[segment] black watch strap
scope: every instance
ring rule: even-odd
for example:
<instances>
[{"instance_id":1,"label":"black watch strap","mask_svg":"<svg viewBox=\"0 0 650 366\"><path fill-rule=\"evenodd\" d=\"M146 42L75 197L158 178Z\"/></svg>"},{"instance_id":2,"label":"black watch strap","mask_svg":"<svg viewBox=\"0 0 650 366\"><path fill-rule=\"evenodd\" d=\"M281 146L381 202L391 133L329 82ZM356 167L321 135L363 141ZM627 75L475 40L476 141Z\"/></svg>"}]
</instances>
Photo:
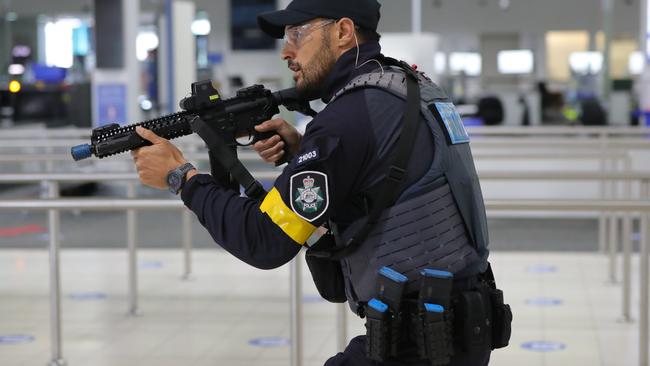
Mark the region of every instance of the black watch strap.
<instances>
[{"instance_id":1,"label":"black watch strap","mask_svg":"<svg viewBox=\"0 0 650 366\"><path fill-rule=\"evenodd\" d=\"M176 194L178 194L182 189L186 182L186 177L187 173L195 168L192 164L188 162L173 170L168 174L178 174L180 178L180 184L176 187L170 187L170 191L171 191Z\"/></svg>"}]
</instances>

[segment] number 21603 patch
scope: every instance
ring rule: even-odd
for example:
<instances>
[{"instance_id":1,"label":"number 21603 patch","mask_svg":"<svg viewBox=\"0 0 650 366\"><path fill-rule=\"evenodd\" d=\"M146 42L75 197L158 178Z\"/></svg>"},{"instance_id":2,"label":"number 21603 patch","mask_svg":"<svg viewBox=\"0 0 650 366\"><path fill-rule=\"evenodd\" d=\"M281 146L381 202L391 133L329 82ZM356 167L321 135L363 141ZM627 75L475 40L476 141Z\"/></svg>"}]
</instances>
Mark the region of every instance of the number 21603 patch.
<instances>
[{"instance_id":1,"label":"number 21603 patch","mask_svg":"<svg viewBox=\"0 0 650 366\"><path fill-rule=\"evenodd\" d=\"M317 160L319 157L319 148L315 147L308 150L297 156L297 159L296 166L299 166L304 164L310 161Z\"/></svg>"}]
</instances>

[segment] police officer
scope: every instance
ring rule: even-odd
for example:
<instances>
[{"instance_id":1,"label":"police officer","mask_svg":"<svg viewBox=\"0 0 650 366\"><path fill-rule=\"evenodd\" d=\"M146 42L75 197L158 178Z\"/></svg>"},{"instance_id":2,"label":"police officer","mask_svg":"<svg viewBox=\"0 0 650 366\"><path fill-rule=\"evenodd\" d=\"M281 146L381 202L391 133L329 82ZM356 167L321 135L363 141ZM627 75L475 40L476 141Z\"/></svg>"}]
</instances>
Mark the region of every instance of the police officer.
<instances>
[{"instance_id":1,"label":"police officer","mask_svg":"<svg viewBox=\"0 0 650 366\"><path fill-rule=\"evenodd\" d=\"M153 144L132 152L141 181L148 186L177 192L219 245L244 262L261 269L276 268L290 261L319 227L336 227L339 236L346 236L370 212L379 195L398 143L405 113L407 95L395 89L391 79L404 83L404 73L381 54L376 31L380 16L380 4L375 0L294 0L283 10L262 14L257 18L261 29L275 38L285 38L281 56L291 71L298 91L307 99L321 98L328 105L308 124L304 137L282 119L270 120L258 126L257 131L276 131L278 135L257 143L254 148L265 161L274 162L288 154L291 159L261 203L221 187L208 174L199 174L174 145L148 130L138 127L137 132ZM366 243L340 261L345 281L345 296L356 314L364 316L376 285L378 266L386 266L408 277L405 299L417 287L419 270L423 268L441 269L454 274L453 295L458 299L461 290L471 290L481 282L481 274L488 268L487 231L483 202L466 135L451 104L440 89L420 73L421 107L418 132L412 144L413 151L395 207L404 207L422 217L410 223L372 229L374 233L407 227L418 234L415 243L397 238L385 246ZM372 361L367 354L368 341L364 335L354 338L345 351L327 360L326 365L427 365L432 363L418 355L415 338L410 334L402 334L396 351L381 362ZM462 365L486 365L492 348L488 337L482 333L482 340L469 348L454 334L450 361L439 364ZM485 293L479 309L457 310L455 324L464 312L487 314L471 332L491 324L490 308ZM361 87L358 78L367 76L377 78L377 88ZM412 333L412 327L405 326L396 333ZM184 177L178 181L167 179L173 175Z\"/></svg>"}]
</instances>

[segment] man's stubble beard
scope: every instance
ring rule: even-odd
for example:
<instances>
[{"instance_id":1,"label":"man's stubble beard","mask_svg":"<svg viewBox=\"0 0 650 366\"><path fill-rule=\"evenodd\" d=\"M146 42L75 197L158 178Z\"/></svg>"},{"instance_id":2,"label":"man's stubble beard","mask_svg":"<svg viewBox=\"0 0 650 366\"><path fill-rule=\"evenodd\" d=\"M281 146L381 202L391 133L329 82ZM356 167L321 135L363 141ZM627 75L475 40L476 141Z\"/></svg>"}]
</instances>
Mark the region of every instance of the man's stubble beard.
<instances>
[{"instance_id":1,"label":"man's stubble beard","mask_svg":"<svg viewBox=\"0 0 650 366\"><path fill-rule=\"evenodd\" d=\"M328 32L324 32L322 40L322 46L312 58L311 62L306 65L300 65L302 76L301 82L296 84L296 90L302 98L310 100L321 98L323 91L322 91L325 80L331 71L336 61L331 44L331 38Z\"/></svg>"}]
</instances>

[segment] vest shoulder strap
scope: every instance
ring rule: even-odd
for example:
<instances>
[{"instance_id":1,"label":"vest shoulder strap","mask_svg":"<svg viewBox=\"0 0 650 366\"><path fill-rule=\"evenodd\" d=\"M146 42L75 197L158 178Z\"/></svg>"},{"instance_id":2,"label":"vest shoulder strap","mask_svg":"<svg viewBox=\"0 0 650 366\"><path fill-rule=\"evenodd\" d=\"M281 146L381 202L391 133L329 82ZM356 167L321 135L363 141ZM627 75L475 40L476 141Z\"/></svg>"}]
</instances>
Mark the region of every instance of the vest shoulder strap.
<instances>
[{"instance_id":1,"label":"vest shoulder strap","mask_svg":"<svg viewBox=\"0 0 650 366\"><path fill-rule=\"evenodd\" d=\"M395 67L385 67L385 70L378 69L368 73L360 75L353 79L345 86L335 93L329 102L329 104L341 96L354 90L365 88L376 88L386 90L399 97L406 99L407 93L406 74L402 69ZM444 99L448 99L447 94L429 78L421 72L417 72L418 81L421 91L421 99L427 104L434 100Z\"/></svg>"}]
</instances>

